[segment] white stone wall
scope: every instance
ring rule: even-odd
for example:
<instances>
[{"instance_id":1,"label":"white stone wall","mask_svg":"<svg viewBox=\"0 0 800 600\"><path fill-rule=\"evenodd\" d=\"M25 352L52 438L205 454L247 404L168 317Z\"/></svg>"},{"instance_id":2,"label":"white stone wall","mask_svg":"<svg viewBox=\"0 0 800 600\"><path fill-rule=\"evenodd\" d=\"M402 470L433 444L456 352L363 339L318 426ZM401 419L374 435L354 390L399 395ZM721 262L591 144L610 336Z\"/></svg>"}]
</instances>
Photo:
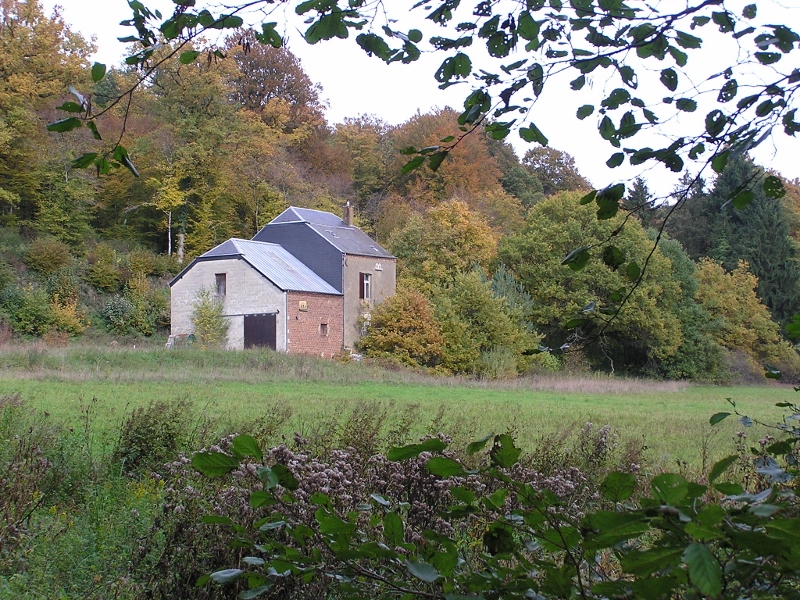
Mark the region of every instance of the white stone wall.
<instances>
[{"instance_id":1,"label":"white stone wall","mask_svg":"<svg viewBox=\"0 0 800 600\"><path fill-rule=\"evenodd\" d=\"M224 314L230 321L227 348L232 349L242 349L244 345L243 316L247 314L278 313L276 320L276 350L286 352L286 294L279 289L242 259L225 259L221 260L199 261L171 286L171 335L183 335L192 333L194 329L191 319L193 305L198 290L206 287L216 291L216 274L226 273L226 294L224 298Z\"/></svg>"}]
</instances>

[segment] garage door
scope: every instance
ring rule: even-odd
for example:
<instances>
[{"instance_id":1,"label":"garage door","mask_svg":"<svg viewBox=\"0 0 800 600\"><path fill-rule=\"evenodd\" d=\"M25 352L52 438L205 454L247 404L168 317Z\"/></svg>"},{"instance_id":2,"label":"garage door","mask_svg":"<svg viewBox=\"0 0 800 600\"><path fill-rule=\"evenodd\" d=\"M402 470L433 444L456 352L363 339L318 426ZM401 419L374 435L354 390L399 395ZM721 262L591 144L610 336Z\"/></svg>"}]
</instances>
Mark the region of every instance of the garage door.
<instances>
[{"instance_id":1,"label":"garage door","mask_svg":"<svg viewBox=\"0 0 800 600\"><path fill-rule=\"evenodd\" d=\"M270 313L266 314L244 315L244 348L256 348L267 347L276 350L276 313Z\"/></svg>"}]
</instances>

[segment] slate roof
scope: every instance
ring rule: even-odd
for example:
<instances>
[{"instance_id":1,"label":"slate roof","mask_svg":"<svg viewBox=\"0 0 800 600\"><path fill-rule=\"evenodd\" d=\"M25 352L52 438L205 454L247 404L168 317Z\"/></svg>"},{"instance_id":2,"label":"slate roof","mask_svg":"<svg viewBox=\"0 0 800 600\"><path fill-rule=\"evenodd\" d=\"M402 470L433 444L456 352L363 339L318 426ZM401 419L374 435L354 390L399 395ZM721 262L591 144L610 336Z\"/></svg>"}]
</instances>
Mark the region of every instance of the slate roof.
<instances>
[{"instance_id":1,"label":"slate roof","mask_svg":"<svg viewBox=\"0 0 800 600\"><path fill-rule=\"evenodd\" d=\"M356 227L331 227L314 224L309 224L309 227L343 253L353 255L383 258L394 258L394 256Z\"/></svg>"},{"instance_id":2,"label":"slate roof","mask_svg":"<svg viewBox=\"0 0 800 600\"><path fill-rule=\"evenodd\" d=\"M171 285L180 279L196 262L222 259L241 258L283 291L292 291L341 295L338 291L326 282L299 260L278 244L267 243L233 238L213 248L190 263L170 284Z\"/></svg>"},{"instance_id":3,"label":"slate roof","mask_svg":"<svg viewBox=\"0 0 800 600\"><path fill-rule=\"evenodd\" d=\"M345 254L390 259L396 258L356 226L348 226L340 217L328 212L294 207L290 207L264 227L262 231L274 225L297 223L304 224L341 252Z\"/></svg>"},{"instance_id":4,"label":"slate roof","mask_svg":"<svg viewBox=\"0 0 800 600\"><path fill-rule=\"evenodd\" d=\"M339 227L347 227L346 223L339 217L333 214L328 212L296 207L289 207L269 223L282 223L303 222L326 226Z\"/></svg>"}]
</instances>

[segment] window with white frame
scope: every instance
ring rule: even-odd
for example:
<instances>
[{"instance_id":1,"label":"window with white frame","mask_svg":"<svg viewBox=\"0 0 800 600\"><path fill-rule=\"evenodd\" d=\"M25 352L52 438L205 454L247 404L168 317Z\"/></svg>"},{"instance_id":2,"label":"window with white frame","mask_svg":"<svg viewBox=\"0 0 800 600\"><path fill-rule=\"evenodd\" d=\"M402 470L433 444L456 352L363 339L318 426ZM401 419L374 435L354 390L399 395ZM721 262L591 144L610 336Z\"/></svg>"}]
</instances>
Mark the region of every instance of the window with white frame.
<instances>
[{"instance_id":1,"label":"window with white frame","mask_svg":"<svg viewBox=\"0 0 800 600\"><path fill-rule=\"evenodd\" d=\"M369 273L364 273L360 273L359 288L359 295L360 299L365 300L371 300L371 279L372 275Z\"/></svg>"}]
</instances>

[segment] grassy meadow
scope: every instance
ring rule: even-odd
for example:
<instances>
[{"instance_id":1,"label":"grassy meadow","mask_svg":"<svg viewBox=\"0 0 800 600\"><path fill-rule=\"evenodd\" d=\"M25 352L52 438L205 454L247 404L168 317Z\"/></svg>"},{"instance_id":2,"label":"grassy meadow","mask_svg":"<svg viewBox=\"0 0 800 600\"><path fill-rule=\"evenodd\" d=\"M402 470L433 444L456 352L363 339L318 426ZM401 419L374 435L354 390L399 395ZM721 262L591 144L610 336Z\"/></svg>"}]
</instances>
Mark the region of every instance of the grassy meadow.
<instances>
[{"instance_id":1,"label":"grassy meadow","mask_svg":"<svg viewBox=\"0 0 800 600\"><path fill-rule=\"evenodd\" d=\"M46 411L55 420L77 427L90 409L94 438L99 441L112 439L127 413L156 401L188 403L197 417L209 418L220 435L273 422L279 436L289 437L296 431L305 435L348 418L365 407L386 414L385 427L400 419L411 420L411 437L442 430L460 444L492 432L513 431L523 449L547 443L549 436L566 436L590 422L597 426L610 425L622 443L646 445L645 457L653 468L675 468L676 461L695 472L733 450L732 436L742 427L732 418L712 428L707 422L713 413L731 410L725 399L732 398L741 412L770 424L782 416L775 403L796 400L796 394L790 386L725 387L626 379L595 375L546 375L507 382L477 382L464 379L436 378L359 363L339 363L258 351L230 353L188 350L71 348L47 349L32 347L0 353L0 396L18 392L27 405ZM762 435L757 427L747 432L751 438Z\"/></svg>"},{"instance_id":2,"label":"grassy meadow","mask_svg":"<svg viewBox=\"0 0 800 600\"><path fill-rule=\"evenodd\" d=\"M155 348L46 347L31 345L0 348L0 491L0 599L35 600L43 598L123 600L189 598L212 600L234 597L236 591L224 586L196 586L200 576L236 564L242 557L227 529L202 523L211 512L237 519L249 510L238 479L212 480L202 476L178 456L215 443L224 435L246 431L275 452L298 452L320 458L320 474L353 467L354 480L369 476L368 458L390 446L413 442L422 435L442 432L451 437L456 450L489 433L512 432L535 476L577 490L573 505L581 511L607 470L634 471L642 485L664 470L699 477L714 461L737 451L733 438L742 427L732 418L712 428L708 423L712 414L731 409L724 399L732 398L743 413L773 423L782 415L775 402L796 400L789 386L715 387L587 375L550 375L500 382L437 378L369 363L322 361L261 351L209 352ZM413 470L398 489L419 490ZM746 433L752 444L766 431L756 425ZM300 587L292 598L320 597ZM359 486L349 480L341 499ZM349 454L337 468L336 458L346 447ZM268 598L286 600L280 589ZM285 440L289 449L273 448Z\"/></svg>"}]
</instances>

